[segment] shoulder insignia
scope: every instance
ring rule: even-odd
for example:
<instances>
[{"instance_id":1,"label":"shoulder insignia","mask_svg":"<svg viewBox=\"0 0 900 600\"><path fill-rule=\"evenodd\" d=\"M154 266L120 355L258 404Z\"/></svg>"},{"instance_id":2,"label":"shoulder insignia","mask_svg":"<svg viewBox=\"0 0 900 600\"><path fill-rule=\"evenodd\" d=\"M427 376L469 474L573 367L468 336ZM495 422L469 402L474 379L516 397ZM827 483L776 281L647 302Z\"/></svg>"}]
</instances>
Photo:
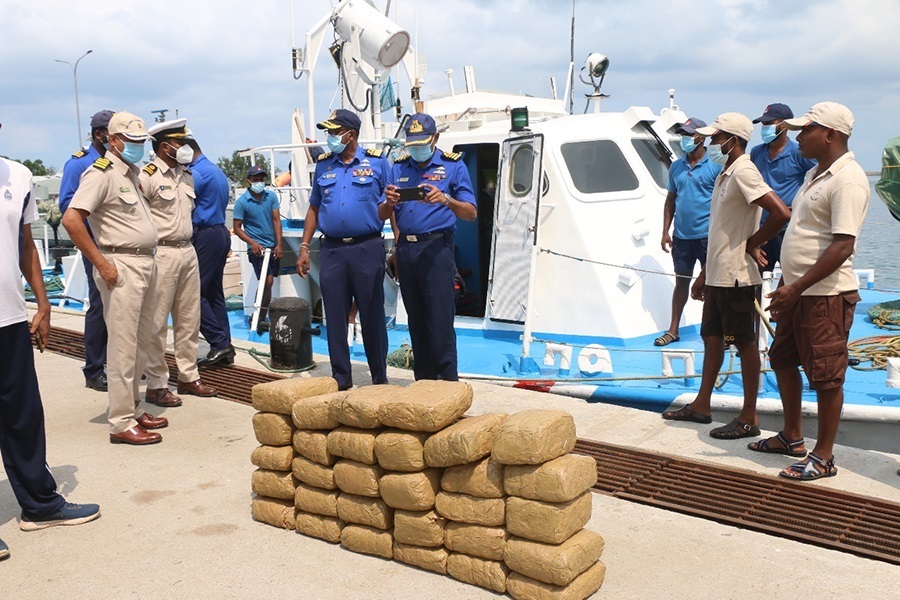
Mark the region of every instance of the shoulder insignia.
<instances>
[{"instance_id":1,"label":"shoulder insignia","mask_svg":"<svg viewBox=\"0 0 900 600\"><path fill-rule=\"evenodd\" d=\"M87 153L83 150L81 150L77 152L73 154L72 153L72 158L80 158L85 156L86 154Z\"/></svg>"},{"instance_id":2,"label":"shoulder insignia","mask_svg":"<svg viewBox=\"0 0 900 600\"><path fill-rule=\"evenodd\" d=\"M405 162L410 160L411 156L411 155L407 153L400 157L395 159L394 162L395 164Z\"/></svg>"},{"instance_id":3,"label":"shoulder insignia","mask_svg":"<svg viewBox=\"0 0 900 600\"><path fill-rule=\"evenodd\" d=\"M368 156L379 157L379 158L383 157L384 153L384 149L366 149L365 154Z\"/></svg>"},{"instance_id":4,"label":"shoulder insignia","mask_svg":"<svg viewBox=\"0 0 900 600\"><path fill-rule=\"evenodd\" d=\"M112 164L110 160L104 157L102 157L95 160L92 166L102 171L106 170Z\"/></svg>"},{"instance_id":5,"label":"shoulder insignia","mask_svg":"<svg viewBox=\"0 0 900 600\"><path fill-rule=\"evenodd\" d=\"M158 170L158 166L152 163L150 163L141 170L151 176Z\"/></svg>"},{"instance_id":6,"label":"shoulder insignia","mask_svg":"<svg viewBox=\"0 0 900 600\"><path fill-rule=\"evenodd\" d=\"M333 153L330 151L326 152L322 154L317 157L316 162L319 162L332 156Z\"/></svg>"},{"instance_id":7,"label":"shoulder insignia","mask_svg":"<svg viewBox=\"0 0 900 600\"><path fill-rule=\"evenodd\" d=\"M453 161L459 161L462 157L462 153L454 152L442 151L442 157L448 160Z\"/></svg>"}]
</instances>

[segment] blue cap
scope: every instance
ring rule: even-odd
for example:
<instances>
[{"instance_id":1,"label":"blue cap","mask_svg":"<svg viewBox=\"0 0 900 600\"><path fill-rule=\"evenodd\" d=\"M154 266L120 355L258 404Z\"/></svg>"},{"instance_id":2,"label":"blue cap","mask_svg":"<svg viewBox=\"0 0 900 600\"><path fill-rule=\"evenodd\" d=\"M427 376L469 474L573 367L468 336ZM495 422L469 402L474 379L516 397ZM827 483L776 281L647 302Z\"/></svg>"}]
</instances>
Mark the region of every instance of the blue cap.
<instances>
[{"instance_id":1,"label":"blue cap","mask_svg":"<svg viewBox=\"0 0 900 600\"><path fill-rule=\"evenodd\" d=\"M253 165L248 169L246 177L248 178L257 175L268 175L265 169L258 165Z\"/></svg>"},{"instance_id":2,"label":"blue cap","mask_svg":"<svg viewBox=\"0 0 900 600\"><path fill-rule=\"evenodd\" d=\"M92 116L90 124L92 130L100 128L107 128L110 121L115 112L108 110L101 110Z\"/></svg>"},{"instance_id":3,"label":"blue cap","mask_svg":"<svg viewBox=\"0 0 900 600\"><path fill-rule=\"evenodd\" d=\"M333 112L329 118L317 124L316 127L321 130L336 130L342 128L348 128L354 130L359 131L361 127L361 121L358 115L347 109L338 109Z\"/></svg>"},{"instance_id":4,"label":"blue cap","mask_svg":"<svg viewBox=\"0 0 900 600\"><path fill-rule=\"evenodd\" d=\"M675 134L686 135L695 135L696 129L708 126L705 122L697 118L692 117L687 119L684 123L678 125L675 129Z\"/></svg>"},{"instance_id":5,"label":"blue cap","mask_svg":"<svg viewBox=\"0 0 900 600\"><path fill-rule=\"evenodd\" d=\"M416 113L411 116L404 128L406 135L406 146L430 144L434 135L438 132L434 119L429 115L421 113Z\"/></svg>"},{"instance_id":6,"label":"blue cap","mask_svg":"<svg viewBox=\"0 0 900 600\"><path fill-rule=\"evenodd\" d=\"M763 115L753 120L752 123L769 122L780 119L783 120L794 118L794 114L788 105L780 103L773 103L766 107Z\"/></svg>"}]
</instances>

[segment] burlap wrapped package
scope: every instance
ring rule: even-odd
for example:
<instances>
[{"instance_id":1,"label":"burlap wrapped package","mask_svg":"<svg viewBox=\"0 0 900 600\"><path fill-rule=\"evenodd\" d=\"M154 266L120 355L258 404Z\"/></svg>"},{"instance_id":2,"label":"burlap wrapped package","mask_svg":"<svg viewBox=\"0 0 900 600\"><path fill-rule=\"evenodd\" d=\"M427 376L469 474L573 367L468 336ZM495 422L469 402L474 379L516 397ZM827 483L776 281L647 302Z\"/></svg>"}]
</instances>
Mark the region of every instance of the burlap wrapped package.
<instances>
[{"instance_id":1,"label":"burlap wrapped package","mask_svg":"<svg viewBox=\"0 0 900 600\"><path fill-rule=\"evenodd\" d=\"M443 574L447 574L447 560L449 553L443 548L429 548L403 544L395 540L393 547L393 558L398 561L427 570Z\"/></svg>"},{"instance_id":2,"label":"burlap wrapped package","mask_svg":"<svg viewBox=\"0 0 900 600\"><path fill-rule=\"evenodd\" d=\"M332 417L330 411L333 404L338 404L350 392L342 391L298 399L293 403L291 412L293 422L299 429L322 430L330 430L339 427L340 423Z\"/></svg>"},{"instance_id":3,"label":"burlap wrapped package","mask_svg":"<svg viewBox=\"0 0 900 600\"><path fill-rule=\"evenodd\" d=\"M414 512L410 511L396 510L394 514L394 536L396 540L404 544L426 547L438 547L444 545L445 527L447 521L433 510Z\"/></svg>"},{"instance_id":4,"label":"burlap wrapped package","mask_svg":"<svg viewBox=\"0 0 900 600\"><path fill-rule=\"evenodd\" d=\"M329 432L325 431L309 430L297 430L293 436L293 447L299 454L316 463L326 466L331 466L336 462L338 458L327 451L327 436Z\"/></svg>"},{"instance_id":5,"label":"burlap wrapped package","mask_svg":"<svg viewBox=\"0 0 900 600\"><path fill-rule=\"evenodd\" d=\"M532 409L513 414L500 426L495 438L492 456L505 465L537 464L549 461L569 452L574 448L576 441L576 432L574 420L571 415L563 411Z\"/></svg>"},{"instance_id":6,"label":"burlap wrapped package","mask_svg":"<svg viewBox=\"0 0 900 600\"><path fill-rule=\"evenodd\" d=\"M472 463L490 454L493 446L495 435L503 421L507 418L507 414L488 414L462 420L432 435L425 443L424 454L426 463L431 467L448 467Z\"/></svg>"},{"instance_id":7,"label":"burlap wrapped package","mask_svg":"<svg viewBox=\"0 0 900 600\"><path fill-rule=\"evenodd\" d=\"M394 511L381 499L342 493L337 500L337 515L343 522L365 525L382 530L386 530L392 528Z\"/></svg>"},{"instance_id":8,"label":"burlap wrapped package","mask_svg":"<svg viewBox=\"0 0 900 600\"><path fill-rule=\"evenodd\" d=\"M452 551L492 560L503 560L505 547L510 535L504 527L487 527L462 523L448 522L445 531L445 546Z\"/></svg>"},{"instance_id":9,"label":"burlap wrapped package","mask_svg":"<svg viewBox=\"0 0 900 600\"><path fill-rule=\"evenodd\" d=\"M254 431L257 441L261 444L267 446L286 446L291 444L294 427L290 416L280 414L265 412L255 413L252 419Z\"/></svg>"},{"instance_id":10,"label":"burlap wrapped package","mask_svg":"<svg viewBox=\"0 0 900 600\"><path fill-rule=\"evenodd\" d=\"M606 572L606 565L599 561L592 566L566 586L557 586L538 581L521 574L514 572L510 573L507 580L507 593L516 600L582 600L594 594L602 585Z\"/></svg>"},{"instance_id":11,"label":"burlap wrapped package","mask_svg":"<svg viewBox=\"0 0 900 600\"><path fill-rule=\"evenodd\" d=\"M506 592L506 582L509 571L503 563L457 553L451 553L447 560L447 572L455 579L502 593Z\"/></svg>"},{"instance_id":12,"label":"burlap wrapped package","mask_svg":"<svg viewBox=\"0 0 900 600\"><path fill-rule=\"evenodd\" d=\"M366 430L347 427L341 427L332 431L328 434L327 449L330 454L369 465L375 465L377 461L375 455L375 440L378 434L377 430Z\"/></svg>"},{"instance_id":13,"label":"burlap wrapped package","mask_svg":"<svg viewBox=\"0 0 900 600\"><path fill-rule=\"evenodd\" d=\"M379 464L386 470L392 471L409 472L420 471L426 467L424 456L424 445L429 436L426 432L408 432L394 429L384 431L377 436L375 442L375 454Z\"/></svg>"},{"instance_id":14,"label":"burlap wrapped package","mask_svg":"<svg viewBox=\"0 0 900 600\"><path fill-rule=\"evenodd\" d=\"M567 585L579 575L596 563L602 553L604 546L604 540L598 533L585 529L577 533L560 545L546 544L516 537L512 537L507 543L503 560L510 569L536 580L546 583L561 586Z\"/></svg>"},{"instance_id":15,"label":"burlap wrapped package","mask_svg":"<svg viewBox=\"0 0 900 600\"><path fill-rule=\"evenodd\" d=\"M321 489L301 483L298 483L294 497L294 501L296 508L309 513L333 517L338 517L337 503L341 492L335 490L327 490Z\"/></svg>"},{"instance_id":16,"label":"burlap wrapped package","mask_svg":"<svg viewBox=\"0 0 900 600\"><path fill-rule=\"evenodd\" d=\"M347 393L341 400L331 403L330 414L333 419L344 425L356 428L367 429L381 428L381 424L378 418L378 411L382 403L386 400L394 397L401 388L388 385L372 385L359 388Z\"/></svg>"},{"instance_id":17,"label":"burlap wrapped package","mask_svg":"<svg viewBox=\"0 0 900 600\"><path fill-rule=\"evenodd\" d=\"M253 465L263 469L279 471L287 471L291 469L291 464L295 454L294 449L290 446L259 446L252 451L251 456L251 462Z\"/></svg>"},{"instance_id":18,"label":"burlap wrapped package","mask_svg":"<svg viewBox=\"0 0 900 600\"><path fill-rule=\"evenodd\" d=\"M343 547L354 552L369 554L391 559L392 555L393 540L390 532L361 525L348 524L341 530L340 542Z\"/></svg>"},{"instance_id":19,"label":"burlap wrapped package","mask_svg":"<svg viewBox=\"0 0 900 600\"><path fill-rule=\"evenodd\" d=\"M340 535L341 531L345 525L340 519L316 514L306 513L302 511L298 511L296 517L296 529L298 532L308 536L318 538L333 543L338 543L340 540Z\"/></svg>"},{"instance_id":20,"label":"burlap wrapped package","mask_svg":"<svg viewBox=\"0 0 900 600\"><path fill-rule=\"evenodd\" d=\"M514 497L507 498L506 525L511 534L531 540L552 544L560 544L569 538L587 524L591 517L592 505L591 493L587 492L577 498L566 503L548 503Z\"/></svg>"},{"instance_id":21,"label":"burlap wrapped package","mask_svg":"<svg viewBox=\"0 0 900 600\"><path fill-rule=\"evenodd\" d=\"M504 524L506 507L504 499L480 498L464 494L452 493L441 491L436 495L435 506L438 513L442 516L452 521L488 526L500 526Z\"/></svg>"},{"instance_id":22,"label":"burlap wrapped package","mask_svg":"<svg viewBox=\"0 0 900 600\"><path fill-rule=\"evenodd\" d=\"M252 519L281 528L290 529L295 529L295 507L292 501L261 497L255 497L252 501L251 512L252 510Z\"/></svg>"},{"instance_id":23,"label":"burlap wrapped package","mask_svg":"<svg viewBox=\"0 0 900 600\"><path fill-rule=\"evenodd\" d=\"M286 500L293 500L296 483L290 471L285 472L281 471L274 471L258 469L252 473L251 483L252 491L261 496Z\"/></svg>"},{"instance_id":24,"label":"burlap wrapped package","mask_svg":"<svg viewBox=\"0 0 900 600\"><path fill-rule=\"evenodd\" d=\"M471 386L467 383L429 380L420 380L404 388L398 389L394 397L384 401L379 409L378 418L383 425L409 431L436 432L455 422L471 406L473 395Z\"/></svg>"},{"instance_id":25,"label":"burlap wrapped package","mask_svg":"<svg viewBox=\"0 0 900 600\"><path fill-rule=\"evenodd\" d=\"M504 477L504 489L508 495L549 502L566 502L579 496L594 486L598 479L596 459L587 456L568 454L539 465L510 465L505 468Z\"/></svg>"},{"instance_id":26,"label":"burlap wrapped package","mask_svg":"<svg viewBox=\"0 0 900 600\"><path fill-rule=\"evenodd\" d=\"M336 381L328 376L318 378L301 378L283 379L256 385L252 387L252 404L255 409L264 412L277 413L290 416L292 412L292 405L299 399L307 397L336 392L338 388Z\"/></svg>"},{"instance_id":27,"label":"burlap wrapped package","mask_svg":"<svg viewBox=\"0 0 900 600\"><path fill-rule=\"evenodd\" d=\"M317 463L303 456L297 456L292 462L292 473L297 480L311 486L328 490L333 490L337 488L334 478L333 469Z\"/></svg>"},{"instance_id":28,"label":"burlap wrapped package","mask_svg":"<svg viewBox=\"0 0 900 600\"><path fill-rule=\"evenodd\" d=\"M504 496L503 482L504 466L490 456L478 462L448 468L444 471L441 481L441 488L445 491L465 494L485 498L500 498Z\"/></svg>"},{"instance_id":29,"label":"burlap wrapped package","mask_svg":"<svg viewBox=\"0 0 900 600\"><path fill-rule=\"evenodd\" d=\"M427 469L423 471L412 473L386 473L379 479L379 488L380 494L389 507L411 511L419 511L431 509L434 505L436 495L440 488L441 471L437 469Z\"/></svg>"},{"instance_id":30,"label":"burlap wrapped package","mask_svg":"<svg viewBox=\"0 0 900 600\"><path fill-rule=\"evenodd\" d=\"M333 469L336 486L342 491L351 494L372 497L379 497L379 480L384 473L383 469L377 465L369 465L354 461L345 459L337 462Z\"/></svg>"}]
</instances>

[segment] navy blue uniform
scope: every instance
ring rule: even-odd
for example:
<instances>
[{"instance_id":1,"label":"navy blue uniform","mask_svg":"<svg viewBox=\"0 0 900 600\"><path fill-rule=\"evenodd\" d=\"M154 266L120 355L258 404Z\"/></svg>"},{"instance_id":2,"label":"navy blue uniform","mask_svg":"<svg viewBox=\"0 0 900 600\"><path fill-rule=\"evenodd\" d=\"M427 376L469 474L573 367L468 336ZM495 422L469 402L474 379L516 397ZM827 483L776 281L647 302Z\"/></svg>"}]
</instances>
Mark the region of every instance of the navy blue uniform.
<instances>
[{"instance_id":1,"label":"navy blue uniform","mask_svg":"<svg viewBox=\"0 0 900 600\"><path fill-rule=\"evenodd\" d=\"M327 153L318 158L309 203L318 209L317 225L322 234L320 260L320 281L327 324L327 338L333 377L343 389L353 385L346 329L352 302L356 300L365 351L374 384L387 383L386 367L387 335L385 322L383 285L385 262L384 242L382 236L383 221L378 218L377 207L383 198L389 167L379 151L359 149L350 164L344 164L339 155Z\"/></svg>"},{"instance_id":2,"label":"navy blue uniform","mask_svg":"<svg viewBox=\"0 0 900 600\"><path fill-rule=\"evenodd\" d=\"M92 379L103 373L106 360L108 335L107 329L103 315L102 299L93 278L93 264L82 254L82 259L89 289L89 306L85 316L84 331L85 355L85 364L83 371L85 378ZM92 144L85 150L73 154L64 166L58 203L61 214L65 213L73 196L78 188L82 174L101 156ZM89 226L87 231L91 233Z\"/></svg>"},{"instance_id":3,"label":"navy blue uniform","mask_svg":"<svg viewBox=\"0 0 900 600\"><path fill-rule=\"evenodd\" d=\"M411 201L397 204L393 209L400 234L396 252L402 298L408 314L410 335L413 349L415 379L427 379L458 380L455 324L454 278L456 274L454 237L457 216L445 205ZM393 166L389 183L401 187L414 187L424 183L434 186L455 200L477 205L467 168L460 160L461 154L436 151L424 167L408 158L398 160Z\"/></svg>"}]
</instances>

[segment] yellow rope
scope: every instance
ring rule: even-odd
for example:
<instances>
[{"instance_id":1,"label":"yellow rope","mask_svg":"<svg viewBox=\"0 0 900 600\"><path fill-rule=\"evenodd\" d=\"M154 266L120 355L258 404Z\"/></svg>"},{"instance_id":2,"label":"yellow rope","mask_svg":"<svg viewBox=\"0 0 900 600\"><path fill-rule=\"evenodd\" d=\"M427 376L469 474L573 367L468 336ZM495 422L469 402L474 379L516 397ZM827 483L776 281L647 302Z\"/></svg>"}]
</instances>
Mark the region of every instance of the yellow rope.
<instances>
[{"instance_id":1,"label":"yellow rope","mask_svg":"<svg viewBox=\"0 0 900 600\"><path fill-rule=\"evenodd\" d=\"M873 336L852 341L848 345L849 356L860 361L861 365L851 365L858 370L874 370L885 369L888 357L900 357L900 335L893 336ZM868 366L863 366L862 363L872 363Z\"/></svg>"}]
</instances>

